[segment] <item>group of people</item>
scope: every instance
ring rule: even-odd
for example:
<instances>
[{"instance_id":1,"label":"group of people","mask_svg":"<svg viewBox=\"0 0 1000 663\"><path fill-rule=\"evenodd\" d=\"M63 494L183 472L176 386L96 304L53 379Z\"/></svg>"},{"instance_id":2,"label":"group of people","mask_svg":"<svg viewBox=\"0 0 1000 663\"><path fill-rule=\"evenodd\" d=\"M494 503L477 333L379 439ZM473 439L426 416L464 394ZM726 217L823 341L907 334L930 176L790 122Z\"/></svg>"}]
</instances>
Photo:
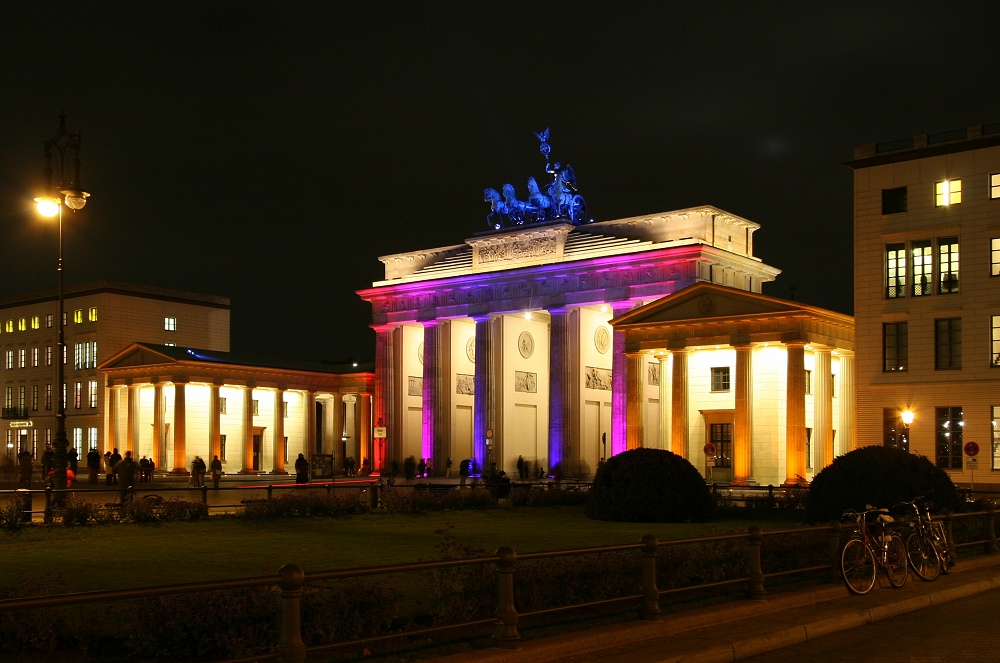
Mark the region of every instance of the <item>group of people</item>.
<instances>
[{"instance_id":1,"label":"group of people","mask_svg":"<svg viewBox=\"0 0 1000 663\"><path fill-rule=\"evenodd\" d=\"M206 474L210 469L212 482L215 489L219 488L220 483L223 472L223 465L218 455L214 455L213 460L207 465L201 457L196 455L192 462L191 475L189 481L189 485L200 488L205 486L205 478Z\"/></svg>"},{"instance_id":2,"label":"group of people","mask_svg":"<svg viewBox=\"0 0 1000 663\"><path fill-rule=\"evenodd\" d=\"M347 456L344 460L344 476L351 477L355 477L358 470L357 460L352 456ZM360 468L361 476L368 476L371 472L371 467L369 458L365 457L362 461Z\"/></svg>"}]
</instances>

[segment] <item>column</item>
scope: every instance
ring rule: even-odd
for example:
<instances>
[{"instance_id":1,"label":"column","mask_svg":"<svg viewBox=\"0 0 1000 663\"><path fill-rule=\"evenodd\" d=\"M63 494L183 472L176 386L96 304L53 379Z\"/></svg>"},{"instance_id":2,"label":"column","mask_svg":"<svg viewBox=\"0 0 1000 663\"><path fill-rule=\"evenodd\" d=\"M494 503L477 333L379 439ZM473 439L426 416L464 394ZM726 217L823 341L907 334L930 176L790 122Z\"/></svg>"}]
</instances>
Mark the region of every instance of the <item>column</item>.
<instances>
[{"instance_id":1,"label":"column","mask_svg":"<svg viewBox=\"0 0 1000 663\"><path fill-rule=\"evenodd\" d=\"M174 381L174 442L173 465L172 474L185 474L187 452L186 447L186 382L180 381Z\"/></svg>"},{"instance_id":2,"label":"column","mask_svg":"<svg viewBox=\"0 0 1000 663\"><path fill-rule=\"evenodd\" d=\"M473 317L476 324L475 339L475 353L473 454L477 467L481 468L485 466L487 456L486 439L486 430L495 426L494 411L494 381L493 377L494 361L494 341L491 325L491 319L489 315ZM456 472L460 459L454 459Z\"/></svg>"},{"instance_id":3,"label":"column","mask_svg":"<svg viewBox=\"0 0 1000 663\"><path fill-rule=\"evenodd\" d=\"M670 359L664 352L659 357L659 372L660 376L659 393L659 438L657 442L657 449L670 449L671 426L671 395L670 386L672 381L668 365Z\"/></svg>"},{"instance_id":4,"label":"column","mask_svg":"<svg viewBox=\"0 0 1000 663\"><path fill-rule=\"evenodd\" d=\"M735 406L733 441L733 484L739 485L753 484L752 466L752 345L736 345Z\"/></svg>"},{"instance_id":5,"label":"column","mask_svg":"<svg viewBox=\"0 0 1000 663\"><path fill-rule=\"evenodd\" d=\"M367 458L371 459L372 449L372 421L371 417L372 407L372 394L361 394L357 412L359 421L358 431L359 435L359 452L360 458L357 459L358 466L358 471L360 471L363 459Z\"/></svg>"},{"instance_id":6,"label":"column","mask_svg":"<svg viewBox=\"0 0 1000 663\"><path fill-rule=\"evenodd\" d=\"M238 473L245 474L257 474L253 468L253 405L252 400L253 390L252 386L243 386L242 411L242 436L243 440L242 449L242 466Z\"/></svg>"},{"instance_id":7,"label":"column","mask_svg":"<svg viewBox=\"0 0 1000 663\"><path fill-rule=\"evenodd\" d=\"M393 398L393 343L392 338L393 328L387 325L375 326L376 338L376 362L373 401L373 415L376 425L386 427L387 431L386 444L397 444L401 433L396 427L391 413L394 409ZM386 458L397 456L389 454L387 450L376 460L378 464L372 468L382 470ZM334 394L333 408L339 420L340 414L340 395ZM339 440L342 429L342 422L340 427L335 426L334 441ZM335 458L335 465L339 460Z\"/></svg>"},{"instance_id":8,"label":"column","mask_svg":"<svg viewBox=\"0 0 1000 663\"><path fill-rule=\"evenodd\" d=\"M437 426L438 412L440 344L439 339L440 326L437 320L423 322L423 362L421 456L425 459L433 455L438 435ZM362 452L359 439L359 456Z\"/></svg>"},{"instance_id":9,"label":"column","mask_svg":"<svg viewBox=\"0 0 1000 663\"><path fill-rule=\"evenodd\" d=\"M345 422L343 414L343 395L339 393L333 393L329 399L331 414L333 435L330 438L330 447L329 452L334 455L333 462L333 469L335 473L339 470L343 470L343 461L346 459L343 457L341 441L345 433L344 428Z\"/></svg>"},{"instance_id":10,"label":"column","mask_svg":"<svg viewBox=\"0 0 1000 663\"><path fill-rule=\"evenodd\" d=\"M285 389L279 388L274 391L273 422L272 426L273 448L273 460L272 473L277 474L287 474L285 468L285 457L286 453L284 435L284 413L285 411L284 400Z\"/></svg>"},{"instance_id":11,"label":"column","mask_svg":"<svg viewBox=\"0 0 1000 663\"><path fill-rule=\"evenodd\" d=\"M304 409L306 438L305 447L306 447L305 454L308 459L316 450L316 397L315 392L310 390L305 393L304 398Z\"/></svg>"},{"instance_id":12,"label":"column","mask_svg":"<svg viewBox=\"0 0 1000 663\"><path fill-rule=\"evenodd\" d=\"M558 466L562 474L566 474L571 461L569 450L570 426L569 416L570 382L571 378L569 369L571 364L569 353L570 342L569 333L569 310L564 308L550 309L549 398L548 459L551 473Z\"/></svg>"},{"instance_id":13,"label":"column","mask_svg":"<svg viewBox=\"0 0 1000 663\"><path fill-rule=\"evenodd\" d=\"M221 460L221 423L220 400L220 386L213 383L210 387L208 432L209 430L209 452L212 457L219 456Z\"/></svg>"},{"instance_id":14,"label":"column","mask_svg":"<svg viewBox=\"0 0 1000 663\"><path fill-rule=\"evenodd\" d=\"M139 438L139 386L131 384L127 386L128 391L127 402L127 412L126 451L132 451L134 455Z\"/></svg>"},{"instance_id":15,"label":"column","mask_svg":"<svg viewBox=\"0 0 1000 663\"><path fill-rule=\"evenodd\" d=\"M786 476L785 485L796 485L800 477L805 480L807 464L805 452L806 446L805 389L804 342L786 343L787 355L786 382Z\"/></svg>"},{"instance_id":16,"label":"column","mask_svg":"<svg viewBox=\"0 0 1000 663\"><path fill-rule=\"evenodd\" d=\"M613 329L612 336L612 391L611 456L627 450L627 392L626 379L628 362L625 350L625 333ZM632 310L633 306L631 302L619 302L612 305L613 317L618 317Z\"/></svg>"},{"instance_id":17,"label":"column","mask_svg":"<svg viewBox=\"0 0 1000 663\"><path fill-rule=\"evenodd\" d=\"M119 439L120 435L119 426L119 418L120 398L121 388L117 386L111 386L108 390L108 425L104 448L98 450L102 455L107 451L119 447Z\"/></svg>"},{"instance_id":18,"label":"column","mask_svg":"<svg viewBox=\"0 0 1000 663\"><path fill-rule=\"evenodd\" d=\"M672 349L671 353L673 364L671 390L671 440L670 451L684 458L688 458L689 435L688 414L688 351L684 349Z\"/></svg>"},{"instance_id":19,"label":"column","mask_svg":"<svg viewBox=\"0 0 1000 663\"><path fill-rule=\"evenodd\" d=\"M166 447L165 404L163 393L163 387L161 382L154 383L153 422L154 439L151 451L151 455L157 468L163 468L167 466ZM134 456L138 454L138 449L134 447L133 452Z\"/></svg>"},{"instance_id":20,"label":"column","mask_svg":"<svg viewBox=\"0 0 1000 663\"><path fill-rule=\"evenodd\" d=\"M626 392L627 414L626 421L627 425L626 446L628 450L636 449L643 446L644 413L645 409L644 386L644 353L628 353L626 365Z\"/></svg>"},{"instance_id":21,"label":"column","mask_svg":"<svg viewBox=\"0 0 1000 663\"><path fill-rule=\"evenodd\" d=\"M815 442L815 448L820 452L820 463L817 472L832 463L834 457L832 419L832 391L831 348L814 347L813 394L813 438Z\"/></svg>"},{"instance_id":22,"label":"column","mask_svg":"<svg viewBox=\"0 0 1000 663\"><path fill-rule=\"evenodd\" d=\"M841 448L847 453L857 448L856 415L857 409L857 397L855 371L855 358L853 352L840 350L840 370L839 374L840 386L839 404L840 408L839 424L839 433L842 443Z\"/></svg>"}]
</instances>

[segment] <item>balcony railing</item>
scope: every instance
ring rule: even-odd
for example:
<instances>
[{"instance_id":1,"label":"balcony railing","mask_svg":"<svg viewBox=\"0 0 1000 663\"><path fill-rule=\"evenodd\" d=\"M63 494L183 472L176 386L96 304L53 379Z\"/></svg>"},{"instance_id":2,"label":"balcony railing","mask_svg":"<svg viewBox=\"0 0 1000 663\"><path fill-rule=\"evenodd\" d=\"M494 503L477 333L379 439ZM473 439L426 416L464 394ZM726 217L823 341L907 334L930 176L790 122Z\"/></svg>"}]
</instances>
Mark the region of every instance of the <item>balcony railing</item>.
<instances>
[{"instance_id":1,"label":"balcony railing","mask_svg":"<svg viewBox=\"0 0 1000 663\"><path fill-rule=\"evenodd\" d=\"M21 419L26 418L29 416L27 407L4 407L2 410L2 419Z\"/></svg>"}]
</instances>

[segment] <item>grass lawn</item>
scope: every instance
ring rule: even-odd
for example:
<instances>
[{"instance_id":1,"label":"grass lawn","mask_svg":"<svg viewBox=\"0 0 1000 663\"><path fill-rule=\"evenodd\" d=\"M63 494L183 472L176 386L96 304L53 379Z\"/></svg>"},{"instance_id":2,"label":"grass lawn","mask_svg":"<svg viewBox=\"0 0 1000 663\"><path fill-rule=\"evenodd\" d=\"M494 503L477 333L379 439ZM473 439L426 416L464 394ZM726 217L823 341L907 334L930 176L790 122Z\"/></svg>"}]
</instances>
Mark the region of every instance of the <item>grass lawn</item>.
<instances>
[{"instance_id":1,"label":"grass lawn","mask_svg":"<svg viewBox=\"0 0 1000 663\"><path fill-rule=\"evenodd\" d=\"M11 532L0 532L0 549L4 563L0 567L0 583L6 586L17 584L21 577L40 579L62 572L76 591L120 588L244 577L276 572L284 563L298 563L306 572L399 563L438 558L441 537L433 532L449 526L460 544L483 548L490 553L503 544L522 552L638 542L643 535L652 534L663 540L745 531L754 522L745 520L692 524L613 523L586 519L582 507L511 508L398 515L372 514L350 517L250 521L218 516L202 522L149 525L108 525L77 528L34 526ZM794 521L757 522L767 530L794 527Z\"/></svg>"}]
</instances>

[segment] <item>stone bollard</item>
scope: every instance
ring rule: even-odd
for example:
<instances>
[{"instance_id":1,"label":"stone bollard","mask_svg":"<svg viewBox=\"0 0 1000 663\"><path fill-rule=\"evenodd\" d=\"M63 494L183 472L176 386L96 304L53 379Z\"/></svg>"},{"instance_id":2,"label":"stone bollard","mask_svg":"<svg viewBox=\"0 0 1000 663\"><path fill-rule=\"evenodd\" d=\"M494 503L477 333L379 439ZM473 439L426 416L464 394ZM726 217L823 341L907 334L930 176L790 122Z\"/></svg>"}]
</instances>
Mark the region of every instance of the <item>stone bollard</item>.
<instances>
[{"instance_id":1,"label":"stone bollard","mask_svg":"<svg viewBox=\"0 0 1000 663\"><path fill-rule=\"evenodd\" d=\"M986 527L988 542L986 548L986 554L995 554L1000 552L998 545L995 528L996 507L991 501L987 506L988 513Z\"/></svg>"},{"instance_id":2,"label":"stone bollard","mask_svg":"<svg viewBox=\"0 0 1000 663\"><path fill-rule=\"evenodd\" d=\"M751 526L748 530L749 537L748 544L749 568L749 579L747 591L747 598L753 600L764 600L766 593L764 586L764 575L761 568L761 557L762 531L760 527L756 526Z\"/></svg>"},{"instance_id":3,"label":"stone bollard","mask_svg":"<svg viewBox=\"0 0 1000 663\"><path fill-rule=\"evenodd\" d=\"M643 545L642 552L642 589L643 599L641 611L641 619L649 621L658 621L661 613L659 601L660 596L656 582L656 565L658 549L658 541L656 537L651 535L644 535L641 540Z\"/></svg>"},{"instance_id":4,"label":"stone bollard","mask_svg":"<svg viewBox=\"0 0 1000 663\"><path fill-rule=\"evenodd\" d=\"M43 515L43 519L46 524L50 524L53 522L52 487L48 485L45 489L45 503Z\"/></svg>"},{"instance_id":5,"label":"stone bollard","mask_svg":"<svg viewBox=\"0 0 1000 663\"><path fill-rule=\"evenodd\" d=\"M273 486L272 484L268 484L266 488L267 494L267 501L271 501L273 492Z\"/></svg>"},{"instance_id":6,"label":"stone bollard","mask_svg":"<svg viewBox=\"0 0 1000 663\"><path fill-rule=\"evenodd\" d=\"M843 527L841 521L833 520L829 526L828 541L829 555L831 562L830 576L829 581L836 584L842 582L840 564L841 539Z\"/></svg>"},{"instance_id":7,"label":"stone bollard","mask_svg":"<svg viewBox=\"0 0 1000 663\"><path fill-rule=\"evenodd\" d=\"M305 661L307 657L307 650L301 636L301 598L305 579L305 575L301 568L293 564L285 564L279 571L280 579L278 583L281 590L281 622L278 649L282 662L294 662Z\"/></svg>"},{"instance_id":8,"label":"stone bollard","mask_svg":"<svg viewBox=\"0 0 1000 663\"><path fill-rule=\"evenodd\" d=\"M208 489L207 485L203 484L200 488L201 492L201 496L203 504L207 506L207 495Z\"/></svg>"},{"instance_id":9,"label":"stone bollard","mask_svg":"<svg viewBox=\"0 0 1000 663\"><path fill-rule=\"evenodd\" d=\"M516 552L511 548L505 546L498 549L495 554L499 557L497 564L497 602L496 613L497 621L493 637L496 647L508 649L518 649L520 637L517 627L518 623L518 615L514 604L513 587L513 576L516 559Z\"/></svg>"}]
</instances>

